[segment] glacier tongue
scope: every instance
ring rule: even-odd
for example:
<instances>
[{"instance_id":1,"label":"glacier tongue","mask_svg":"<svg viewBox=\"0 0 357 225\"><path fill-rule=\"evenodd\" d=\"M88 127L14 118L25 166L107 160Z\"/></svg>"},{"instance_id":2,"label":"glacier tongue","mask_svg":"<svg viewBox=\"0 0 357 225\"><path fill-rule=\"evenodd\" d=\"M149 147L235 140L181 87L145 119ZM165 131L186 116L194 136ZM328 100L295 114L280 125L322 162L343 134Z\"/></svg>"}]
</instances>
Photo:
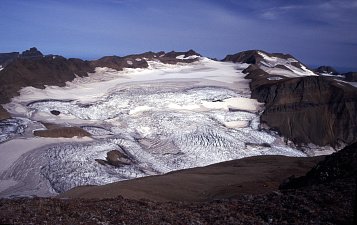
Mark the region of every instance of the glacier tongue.
<instances>
[{"instance_id":1,"label":"glacier tongue","mask_svg":"<svg viewBox=\"0 0 357 225\"><path fill-rule=\"evenodd\" d=\"M38 182L30 182L16 188L16 194L23 192L27 194L46 195L65 191L80 185L97 185L150 175L166 173L175 170L206 165L239 158L257 155L273 155L306 156L302 152L286 145L279 136L267 133L259 128L259 115L262 109L261 105L250 97L249 87L242 71L246 66L233 64L216 62L205 59L191 65L177 67L161 65L156 69L124 71L126 78L119 71L117 77L112 70L109 80L87 80L83 83L77 81L66 87L48 87L43 90L28 88L21 93L30 92L34 94L27 98L22 94L11 103L12 112L35 121L80 126L93 135L93 141L82 143L60 143L32 151L20 157L13 165L0 175L0 180L11 180L24 181L30 176L34 176ZM116 167L105 163L108 151L121 149L132 162ZM123 82L136 74L142 77L134 82ZM103 87L103 82L107 85L104 93L94 87ZM52 110L59 111L59 115L50 114ZM42 192L36 186L40 184ZM75 89L73 85L79 85ZM28 172L30 167L32 172Z\"/></svg>"}]
</instances>

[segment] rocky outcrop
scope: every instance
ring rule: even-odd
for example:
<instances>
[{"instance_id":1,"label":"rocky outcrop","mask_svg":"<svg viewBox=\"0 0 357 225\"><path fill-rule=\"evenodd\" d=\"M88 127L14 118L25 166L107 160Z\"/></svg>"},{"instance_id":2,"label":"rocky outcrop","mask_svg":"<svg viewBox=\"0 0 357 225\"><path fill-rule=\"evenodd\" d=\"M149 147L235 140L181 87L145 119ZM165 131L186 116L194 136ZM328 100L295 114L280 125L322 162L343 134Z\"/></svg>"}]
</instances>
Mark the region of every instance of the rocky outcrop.
<instances>
[{"instance_id":1,"label":"rocky outcrop","mask_svg":"<svg viewBox=\"0 0 357 225\"><path fill-rule=\"evenodd\" d=\"M39 58L35 57L31 58L18 58L3 69L0 73L0 102L1 104L9 102L12 97L16 96L21 88L28 86L32 86L38 88L43 88L47 85L65 86L65 82L73 80L77 76L87 76L87 72L94 72L92 68L89 64L90 63L79 59L66 59L62 57L47 56Z\"/></svg>"},{"instance_id":2,"label":"rocky outcrop","mask_svg":"<svg viewBox=\"0 0 357 225\"><path fill-rule=\"evenodd\" d=\"M39 59L43 57L44 55L34 47L33 47L28 50L23 51L21 55L19 57L23 59Z\"/></svg>"},{"instance_id":3,"label":"rocky outcrop","mask_svg":"<svg viewBox=\"0 0 357 225\"><path fill-rule=\"evenodd\" d=\"M243 63L259 65L266 65L270 64L264 59L264 55L273 59L276 58L276 59L291 60L290 64L298 68L306 67L305 65L300 62L290 54L274 53L270 53L260 50L247 50L249 51L245 51L235 54L231 55L228 55L221 61L239 63Z\"/></svg>"},{"instance_id":4,"label":"rocky outcrop","mask_svg":"<svg viewBox=\"0 0 357 225\"><path fill-rule=\"evenodd\" d=\"M124 69L125 68L147 68L148 66L147 62L144 60L140 58L138 58L138 56L133 55L131 56L124 57L114 56L107 56L91 62L90 63L93 68L98 67L106 67L114 69L119 71Z\"/></svg>"},{"instance_id":5,"label":"rocky outcrop","mask_svg":"<svg viewBox=\"0 0 357 225\"><path fill-rule=\"evenodd\" d=\"M109 165L113 166L118 167L125 165L128 165L132 163L132 160L125 154L124 154L122 149L118 149L120 150L114 150L107 152L107 155L106 160L100 159L96 159L97 162L103 165Z\"/></svg>"},{"instance_id":6,"label":"rocky outcrop","mask_svg":"<svg viewBox=\"0 0 357 225\"><path fill-rule=\"evenodd\" d=\"M10 114L0 105L0 122L2 120L11 118Z\"/></svg>"},{"instance_id":7,"label":"rocky outcrop","mask_svg":"<svg viewBox=\"0 0 357 225\"><path fill-rule=\"evenodd\" d=\"M337 81L330 77L310 76L297 74L296 77L286 76L272 72L263 69L270 63L257 51L248 51L229 56L224 59L227 61L239 62L252 64L243 71L247 74L246 78L251 80L250 86L252 93L252 97L265 104L265 109L261 116L261 122L267 125L271 129L277 131L283 136L297 144L304 144L313 143L321 146L328 145L336 146L340 143L350 144L357 141L357 93L355 88L350 85L343 82ZM272 59L278 62L290 59L287 64L292 63L306 71L303 64L298 61L290 55L278 54L270 54L262 52Z\"/></svg>"},{"instance_id":8,"label":"rocky outcrop","mask_svg":"<svg viewBox=\"0 0 357 225\"><path fill-rule=\"evenodd\" d=\"M357 178L357 143L355 143L346 147L338 152L328 156L322 161L320 162L313 168L304 176L296 178L294 177L289 178L285 183L281 184L280 189L288 189L297 188L334 182L341 179L347 179L351 178L353 179Z\"/></svg>"},{"instance_id":9,"label":"rocky outcrop","mask_svg":"<svg viewBox=\"0 0 357 225\"><path fill-rule=\"evenodd\" d=\"M78 137L82 137L91 136L91 134L84 130L78 127L58 127L54 128L46 130L36 130L33 132L35 136L43 137L58 138L71 138L76 136Z\"/></svg>"},{"instance_id":10,"label":"rocky outcrop","mask_svg":"<svg viewBox=\"0 0 357 225\"><path fill-rule=\"evenodd\" d=\"M265 102L265 109L261 117L261 122L266 123L271 129L276 130L282 135L296 143L312 143L323 146L328 145L336 146L341 142L349 144L357 141L357 93L355 88L347 84L324 77L316 77L310 76L308 77L284 79L275 83L257 86L252 91L252 97L257 99L262 102Z\"/></svg>"},{"instance_id":11,"label":"rocky outcrop","mask_svg":"<svg viewBox=\"0 0 357 225\"><path fill-rule=\"evenodd\" d=\"M329 66L321 66L319 67L315 69L314 68L314 72L321 74L326 74L337 75L339 74L333 67Z\"/></svg>"}]
</instances>

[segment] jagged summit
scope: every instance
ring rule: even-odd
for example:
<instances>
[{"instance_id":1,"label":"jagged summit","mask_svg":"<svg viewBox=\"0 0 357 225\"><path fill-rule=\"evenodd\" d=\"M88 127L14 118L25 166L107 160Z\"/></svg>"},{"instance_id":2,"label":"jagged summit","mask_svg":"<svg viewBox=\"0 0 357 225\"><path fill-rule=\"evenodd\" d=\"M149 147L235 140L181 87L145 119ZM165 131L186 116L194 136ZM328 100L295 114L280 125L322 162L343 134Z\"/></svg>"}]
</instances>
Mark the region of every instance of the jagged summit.
<instances>
[{"instance_id":1,"label":"jagged summit","mask_svg":"<svg viewBox=\"0 0 357 225\"><path fill-rule=\"evenodd\" d=\"M20 58L27 59L35 59L42 58L44 55L35 47L33 47L28 50L23 51L20 56Z\"/></svg>"},{"instance_id":2,"label":"jagged summit","mask_svg":"<svg viewBox=\"0 0 357 225\"><path fill-rule=\"evenodd\" d=\"M319 67L315 69L314 68L314 72L318 73L319 74L325 74L336 75L340 74L337 70L330 66L321 66Z\"/></svg>"},{"instance_id":3,"label":"jagged summit","mask_svg":"<svg viewBox=\"0 0 357 225\"><path fill-rule=\"evenodd\" d=\"M289 54L277 53L268 53L262 50L246 50L248 51L243 51L235 54L229 55L228 55L221 61L227 61L245 63L252 64L256 64L263 60L264 60L264 55L266 55L270 57L275 57L285 59L294 58L293 56Z\"/></svg>"},{"instance_id":4,"label":"jagged summit","mask_svg":"<svg viewBox=\"0 0 357 225\"><path fill-rule=\"evenodd\" d=\"M235 54L231 55L227 55L222 61L227 62L241 63L245 63L258 66L260 70L265 71L272 76L266 77L273 80L280 79L283 77L315 76L313 75L317 75L314 72L307 68L307 66L289 54L275 53L268 53L264 51L258 50L248 50Z\"/></svg>"}]
</instances>

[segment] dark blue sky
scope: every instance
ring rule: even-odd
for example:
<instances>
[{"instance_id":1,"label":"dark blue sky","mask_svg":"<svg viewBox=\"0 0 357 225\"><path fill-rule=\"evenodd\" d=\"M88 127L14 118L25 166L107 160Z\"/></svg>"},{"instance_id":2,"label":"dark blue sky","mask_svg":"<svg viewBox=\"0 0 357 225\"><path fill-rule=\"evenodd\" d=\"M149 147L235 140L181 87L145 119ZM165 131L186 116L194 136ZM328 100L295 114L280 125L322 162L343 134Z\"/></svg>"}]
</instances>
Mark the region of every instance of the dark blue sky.
<instances>
[{"instance_id":1,"label":"dark blue sky","mask_svg":"<svg viewBox=\"0 0 357 225\"><path fill-rule=\"evenodd\" d=\"M357 0L249 0L98 0L0 0L0 52L19 51L35 46L46 54L59 54L67 57L96 58L105 55L124 55L132 53L139 53L150 50L154 51L187 50L192 48L204 55L212 57L222 58L227 54L250 49L260 49L272 52L279 52L290 53L307 64L319 65L326 64L335 66L357 68Z\"/></svg>"}]
</instances>

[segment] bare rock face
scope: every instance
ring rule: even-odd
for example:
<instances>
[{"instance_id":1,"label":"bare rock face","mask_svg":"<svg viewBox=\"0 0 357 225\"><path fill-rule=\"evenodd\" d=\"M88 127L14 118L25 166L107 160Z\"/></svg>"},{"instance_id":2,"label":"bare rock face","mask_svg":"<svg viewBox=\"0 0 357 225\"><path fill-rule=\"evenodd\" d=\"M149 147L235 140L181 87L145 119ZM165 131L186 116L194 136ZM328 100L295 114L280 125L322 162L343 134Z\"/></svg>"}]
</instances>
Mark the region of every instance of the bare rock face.
<instances>
[{"instance_id":1,"label":"bare rock face","mask_svg":"<svg viewBox=\"0 0 357 225\"><path fill-rule=\"evenodd\" d=\"M340 74L332 67L330 66L321 66L319 67L315 69L314 68L314 72L321 74L327 74L336 75Z\"/></svg>"},{"instance_id":2,"label":"bare rock face","mask_svg":"<svg viewBox=\"0 0 357 225\"><path fill-rule=\"evenodd\" d=\"M57 110L51 110L50 113L57 116L60 115L61 112Z\"/></svg>"},{"instance_id":3,"label":"bare rock face","mask_svg":"<svg viewBox=\"0 0 357 225\"><path fill-rule=\"evenodd\" d=\"M16 59L0 71L0 103L8 103L12 97L16 96L21 88L28 86L32 86L38 88L43 88L48 85L64 86L66 81L72 81L76 76L87 76L87 72L93 71L88 62L77 59L67 59L60 57L47 56L45 57L34 57L29 59L28 57Z\"/></svg>"},{"instance_id":4,"label":"bare rock face","mask_svg":"<svg viewBox=\"0 0 357 225\"><path fill-rule=\"evenodd\" d=\"M30 48L30 49L23 52L22 53L20 56L20 58L32 59L36 59L44 57L43 56L43 54L34 47Z\"/></svg>"},{"instance_id":5,"label":"bare rock face","mask_svg":"<svg viewBox=\"0 0 357 225\"><path fill-rule=\"evenodd\" d=\"M35 136L43 137L60 138L60 137L65 138L71 138L77 136L77 137L81 137L92 136L88 132L78 127L57 127L55 128L54 128L46 130L36 130L33 132Z\"/></svg>"},{"instance_id":6,"label":"bare rock face","mask_svg":"<svg viewBox=\"0 0 357 225\"><path fill-rule=\"evenodd\" d=\"M124 165L132 163L131 162L131 161L126 155L121 152L117 150L113 150L109 152L108 152L106 157L107 161L110 165L116 166L120 166L124 164Z\"/></svg>"},{"instance_id":7,"label":"bare rock face","mask_svg":"<svg viewBox=\"0 0 357 225\"><path fill-rule=\"evenodd\" d=\"M103 57L90 63L93 68L98 67L106 67L114 69L119 71L124 69L125 68L147 68L148 66L147 62L145 60L141 60L139 61L135 59L139 56L132 55L134 56L123 57L115 56L109 56Z\"/></svg>"},{"instance_id":8,"label":"bare rock face","mask_svg":"<svg viewBox=\"0 0 357 225\"><path fill-rule=\"evenodd\" d=\"M109 165L113 166L118 167L125 165L128 165L132 163L132 161L127 155L123 153L122 149L118 150L114 150L107 152L107 155L106 160L100 159L95 159L99 164L104 165Z\"/></svg>"},{"instance_id":9,"label":"bare rock face","mask_svg":"<svg viewBox=\"0 0 357 225\"><path fill-rule=\"evenodd\" d=\"M10 114L0 105L0 120L3 120L11 118Z\"/></svg>"},{"instance_id":10,"label":"bare rock face","mask_svg":"<svg viewBox=\"0 0 357 225\"><path fill-rule=\"evenodd\" d=\"M260 51L248 51L228 56L223 61L229 61L252 64L243 71L247 74L246 78L251 79L250 88L252 92L252 97L265 104L265 110L261 116L261 122L266 124L273 130L277 131L283 136L297 144L304 144L313 143L321 146L328 145L336 146L342 142L348 144L354 143L357 139L357 89L348 84L334 80L332 77L314 76L299 76L291 78L280 75L269 73L262 69L267 63L259 52L273 58L289 60L292 66L304 69L305 65L296 60L293 56L278 53L271 54ZM279 68L291 73L287 68Z\"/></svg>"},{"instance_id":11,"label":"bare rock face","mask_svg":"<svg viewBox=\"0 0 357 225\"><path fill-rule=\"evenodd\" d=\"M336 146L340 141L349 144L357 141L357 93L355 88L347 84L344 84L329 78L309 76L282 80L273 84L260 85L252 90L252 97L266 104L266 108L261 117L261 121L265 123L270 127L296 143L313 143L321 146L328 145Z\"/></svg>"}]
</instances>

